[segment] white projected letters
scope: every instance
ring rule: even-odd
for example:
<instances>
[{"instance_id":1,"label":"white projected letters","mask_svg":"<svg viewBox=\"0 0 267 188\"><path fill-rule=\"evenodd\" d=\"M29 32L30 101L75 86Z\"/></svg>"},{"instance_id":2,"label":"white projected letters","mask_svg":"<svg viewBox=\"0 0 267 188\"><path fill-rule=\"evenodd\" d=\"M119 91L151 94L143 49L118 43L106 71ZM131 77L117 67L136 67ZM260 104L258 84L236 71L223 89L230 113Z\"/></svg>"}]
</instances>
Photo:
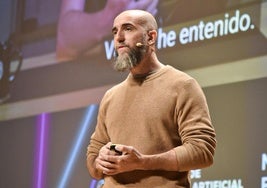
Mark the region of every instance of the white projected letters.
<instances>
[{"instance_id":1,"label":"white projected letters","mask_svg":"<svg viewBox=\"0 0 267 188\"><path fill-rule=\"evenodd\" d=\"M192 188L244 188L242 184L242 180L240 179L232 179L230 180L218 180L206 181L194 182Z\"/></svg>"},{"instance_id":2,"label":"white projected letters","mask_svg":"<svg viewBox=\"0 0 267 188\"><path fill-rule=\"evenodd\" d=\"M199 169L195 170L191 170L190 172L190 175L191 179L200 179L201 177L201 170Z\"/></svg>"},{"instance_id":3,"label":"white projected letters","mask_svg":"<svg viewBox=\"0 0 267 188\"><path fill-rule=\"evenodd\" d=\"M109 42L107 41L105 41L104 44L105 48L106 56L107 59L111 59L113 54L113 56L115 56L114 45L114 41L113 40Z\"/></svg>"},{"instance_id":4,"label":"white projected letters","mask_svg":"<svg viewBox=\"0 0 267 188\"><path fill-rule=\"evenodd\" d=\"M261 169L262 171L266 171L267 167L267 154L265 153L263 153L262 156Z\"/></svg>"},{"instance_id":5,"label":"white projected letters","mask_svg":"<svg viewBox=\"0 0 267 188\"><path fill-rule=\"evenodd\" d=\"M222 179L212 180L208 180L202 177L202 170L200 169L196 169L198 170L192 170L190 171L191 175L192 176L190 176L193 181L192 186L192 188L244 188L243 183L241 178L231 179ZM267 153L262 153L261 156L261 168L260 166L261 172L265 175L265 174L267 170ZM267 176L263 176L260 179L260 188L267 188Z\"/></svg>"},{"instance_id":6,"label":"white projected letters","mask_svg":"<svg viewBox=\"0 0 267 188\"><path fill-rule=\"evenodd\" d=\"M191 170L190 172L191 176L190 177L192 180L197 179L199 180L193 182L192 187L193 188L244 188L244 186L242 184L242 179L231 179L215 180L211 180L201 181L200 179L202 178L201 169L196 169L198 170Z\"/></svg>"},{"instance_id":7,"label":"white projected letters","mask_svg":"<svg viewBox=\"0 0 267 188\"><path fill-rule=\"evenodd\" d=\"M262 177L261 180L261 188L267 188L267 177Z\"/></svg>"},{"instance_id":8,"label":"white projected letters","mask_svg":"<svg viewBox=\"0 0 267 188\"><path fill-rule=\"evenodd\" d=\"M261 169L262 171L266 171L267 169L267 154L265 153L262 154L261 163ZM263 177L261 179L261 188L267 188L267 176Z\"/></svg>"},{"instance_id":9,"label":"white projected letters","mask_svg":"<svg viewBox=\"0 0 267 188\"><path fill-rule=\"evenodd\" d=\"M179 40L181 44L185 44L195 42L201 40L210 39L215 37L238 33L238 32L242 31L246 31L250 29L254 29L254 26L251 21L251 17L247 14L245 13L241 15L239 10L236 10L234 16L230 18L228 13L225 14L225 19L216 20L213 22L209 22L205 23L204 21L200 21L198 25L195 25L187 27L182 28L179 35Z\"/></svg>"},{"instance_id":10,"label":"white projected letters","mask_svg":"<svg viewBox=\"0 0 267 188\"><path fill-rule=\"evenodd\" d=\"M164 33L162 30L162 28L159 28L158 33L157 48L159 49L164 48L171 47L175 46L176 42L176 35L175 31L172 31L172 30L167 33Z\"/></svg>"}]
</instances>

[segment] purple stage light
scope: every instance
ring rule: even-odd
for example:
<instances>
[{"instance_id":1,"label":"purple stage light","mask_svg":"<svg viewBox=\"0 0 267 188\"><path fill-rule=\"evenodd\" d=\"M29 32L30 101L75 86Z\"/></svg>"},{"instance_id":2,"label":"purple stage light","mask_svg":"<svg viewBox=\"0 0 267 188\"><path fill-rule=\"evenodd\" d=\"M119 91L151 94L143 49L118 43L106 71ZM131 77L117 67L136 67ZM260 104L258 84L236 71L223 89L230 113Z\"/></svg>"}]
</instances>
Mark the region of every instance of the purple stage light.
<instances>
[{"instance_id":1,"label":"purple stage light","mask_svg":"<svg viewBox=\"0 0 267 188\"><path fill-rule=\"evenodd\" d=\"M49 116L47 113L43 113L37 117L36 131L35 144L34 163L33 188L45 188L45 184L47 160L47 145L48 141L49 125Z\"/></svg>"}]
</instances>

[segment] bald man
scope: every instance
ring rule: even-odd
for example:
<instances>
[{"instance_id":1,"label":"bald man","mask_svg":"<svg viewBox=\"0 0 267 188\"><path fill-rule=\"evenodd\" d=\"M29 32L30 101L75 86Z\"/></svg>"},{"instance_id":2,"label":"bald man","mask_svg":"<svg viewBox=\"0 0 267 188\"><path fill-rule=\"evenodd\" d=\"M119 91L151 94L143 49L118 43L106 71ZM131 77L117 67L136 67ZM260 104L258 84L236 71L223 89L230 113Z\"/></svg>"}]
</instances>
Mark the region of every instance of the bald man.
<instances>
[{"instance_id":1,"label":"bald man","mask_svg":"<svg viewBox=\"0 0 267 188\"><path fill-rule=\"evenodd\" d=\"M129 10L121 13L115 18L112 30L117 58L114 63L114 68L119 71L129 71L128 77L121 83L107 91L100 104L96 127L87 149L87 165L90 175L96 179L104 179L104 188L127 187L145 188L152 187L190 187L190 180L189 171L210 166L213 162L216 144L215 131L211 123L208 107L205 97L198 83L190 76L168 65L162 64L158 59L156 54L157 24L154 18L150 13L139 10Z\"/></svg>"}]
</instances>

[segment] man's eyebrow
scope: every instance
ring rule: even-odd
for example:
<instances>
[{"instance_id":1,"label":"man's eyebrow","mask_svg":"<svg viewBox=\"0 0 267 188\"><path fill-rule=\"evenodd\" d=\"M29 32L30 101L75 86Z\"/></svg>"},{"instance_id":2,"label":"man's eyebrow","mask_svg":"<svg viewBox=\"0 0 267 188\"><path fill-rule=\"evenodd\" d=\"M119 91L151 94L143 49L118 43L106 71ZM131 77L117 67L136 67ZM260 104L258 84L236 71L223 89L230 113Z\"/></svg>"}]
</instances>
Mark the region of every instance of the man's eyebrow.
<instances>
[{"instance_id":1,"label":"man's eyebrow","mask_svg":"<svg viewBox=\"0 0 267 188\"><path fill-rule=\"evenodd\" d=\"M115 27L113 27L111 31L112 31L112 33L118 29Z\"/></svg>"},{"instance_id":2,"label":"man's eyebrow","mask_svg":"<svg viewBox=\"0 0 267 188\"><path fill-rule=\"evenodd\" d=\"M131 23L125 23L121 25L123 26L121 27L133 26L135 26Z\"/></svg>"},{"instance_id":3,"label":"man's eyebrow","mask_svg":"<svg viewBox=\"0 0 267 188\"><path fill-rule=\"evenodd\" d=\"M131 23L125 23L120 26L123 28L124 28L128 26L130 26L134 27L135 26ZM117 27L115 25L112 29L112 32L117 31Z\"/></svg>"}]
</instances>

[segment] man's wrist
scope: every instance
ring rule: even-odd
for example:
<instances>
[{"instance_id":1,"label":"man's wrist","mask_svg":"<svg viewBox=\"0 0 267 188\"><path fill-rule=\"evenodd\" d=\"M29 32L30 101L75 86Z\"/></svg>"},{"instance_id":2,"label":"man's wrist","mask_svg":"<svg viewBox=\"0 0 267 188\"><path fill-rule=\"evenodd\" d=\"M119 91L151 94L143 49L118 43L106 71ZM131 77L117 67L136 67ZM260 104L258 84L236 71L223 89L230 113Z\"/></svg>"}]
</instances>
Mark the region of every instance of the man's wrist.
<instances>
[{"instance_id":1,"label":"man's wrist","mask_svg":"<svg viewBox=\"0 0 267 188\"><path fill-rule=\"evenodd\" d=\"M141 161L141 170L163 170L172 171L176 171L178 167L177 162L176 155L174 150L170 150L170 151L164 153L152 155L143 155Z\"/></svg>"}]
</instances>

